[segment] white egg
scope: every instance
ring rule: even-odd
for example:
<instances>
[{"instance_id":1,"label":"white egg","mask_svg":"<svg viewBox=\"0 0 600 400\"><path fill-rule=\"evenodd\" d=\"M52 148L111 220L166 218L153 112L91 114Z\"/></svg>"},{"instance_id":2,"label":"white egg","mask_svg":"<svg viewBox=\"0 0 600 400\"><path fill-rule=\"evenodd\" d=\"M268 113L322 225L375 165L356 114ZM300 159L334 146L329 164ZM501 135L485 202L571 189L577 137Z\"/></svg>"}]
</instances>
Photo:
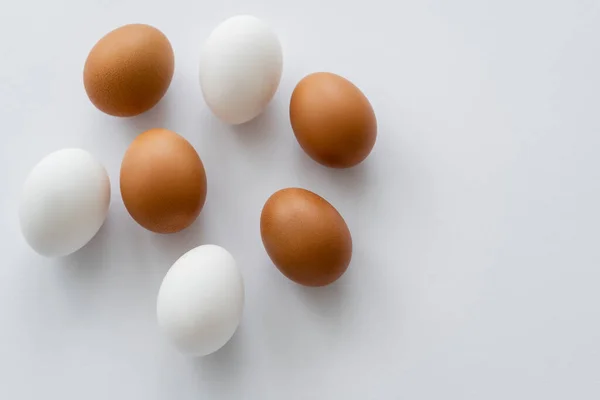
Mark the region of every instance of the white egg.
<instances>
[{"instance_id":1,"label":"white egg","mask_svg":"<svg viewBox=\"0 0 600 400\"><path fill-rule=\"evenodd\" d=\"M160 328L182 353L194 356L203 356L215 352L227 343L238 327L242 314L244 302L244 288L241 274L232 255L224 248L214 245L203 245L190 250L177 260L169 270L163 280L157 297L157 317Z\"/></svg>"},{"instance_id":2,"label":"white egg","mask_svg":"<svg viewBox=\"0 0 600 400\"><path fill-rule=\"evenodd\" d=\"M241 124L254 118L262 112L275 94L281 78L282 70L282 49L278 38L268 25L255 17L245 15L232 17L223 22L215 28L205 43L201 53L200 70L200 82L205 101L216 116L223 121L230 124Z\"/></svg>"},{"instance_id":3,"label":"white egg","mask_svg":"<svg viewBox=\"0 0 600 400\"><path fill-rule=\"evenodd\" d=\"M63 149L50 154L41 160L30 173L25 182L21 199L19 213L21 229L26 240L35 251L44 256L65 256L78 250L91 240L101 227L106 217L110 201L110 181L105 169L89 152L79 149Z\"/></svg>"}]
</instances>

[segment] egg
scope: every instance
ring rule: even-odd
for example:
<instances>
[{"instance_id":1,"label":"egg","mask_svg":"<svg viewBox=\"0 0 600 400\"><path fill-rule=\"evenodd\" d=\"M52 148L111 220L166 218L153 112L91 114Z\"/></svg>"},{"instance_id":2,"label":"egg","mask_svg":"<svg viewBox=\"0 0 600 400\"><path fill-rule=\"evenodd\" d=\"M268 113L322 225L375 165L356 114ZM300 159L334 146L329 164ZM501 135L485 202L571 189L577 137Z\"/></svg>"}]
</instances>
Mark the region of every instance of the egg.
<instances>
[{"instance_id":1,"label":"egg","mask_svg":"<svg viewBox=\"0 0 600 400\"><path fill-rule=\"evenodd\" d=\"M127 117L138 115L148 110L158 103L165 94L172 80L174 69L174 55L170 42L162 32L152 26L141 24L129 24L113 30L98 41L88 55L84 68L84 86L90 100L98 109L112 116Z\"/></svg>"},{"instance_id":2,"label":"egg","mask_svg":"<svg viewBox=\"0 0 600 400\"><path fill-rule=\"evenodd\" d=\"M319 72L307 76L298 83L292 94L290 104L290 118L293 131L301 147L312 159L325 166L336 168L346 168L354 166L363 161L371 152L375 144L377 133L377 121L372 107L365 95L353 84L341 76L325 72Z\"/></svg>"},{"instance_id":3,"label":"egg","mask_svg":"<svg viewBox=\"0 0 600 400\"><path fill-rule=\"evenodd\" d=\"M347 269L351 261L352 249L352 240L350 232L343 218L333 206L324 199L311 191L299 188L287 188L274 193L266 202L261 213L260 224L261 237L267 253L277 268L289 279L299 284L307 286L324 286L336 281Z\"/></svg>"},{"instance_id":4,"label":"egg","mask_svg":"<svg viewBox=\"0 0 600 400\"><path fill-rule=\"evenodd\" d=\"M159 327L170 340L182 353L193 356L205 356L218 350L230 340L239 325L242 315L244 303L244 288L242 276L232 255L224 248L214 245L203 245L188 251L175 262L165 276L160 287L157 300L157 318Z\"/></svg>"},{"instance_id":5,"label":"egg","mask_svg":"<svg viewBox=\"0 0 600 400\"><path fill-rule=\"evenodd\" d=\"M28 244L39 254L50 257L56 257L68 255L80 249L94 237L104 223L110 203L110 182L105 168L87 151L73 148L56 151L43 158L31 171L25 181L20 201L19 216L22 233Z\"/></svg>"},{"instance_id":6,"label":"egg","mask_svg":"<svg viewBox=\"0 0 600 400\"><path fill-rule=\"evenodd\" d=\"M126 208L135 221L148 230L159 233L171 233L180 231L193 223L199 214L205 202L207 190L207 181L204 166L199 156L190 143L181 136L166 129L151 129L139 135L128 148L122 162L120 174L120 186L122 198Z\"/></svg>"},{"instance_id":7,"label":"egg","mask_svg":"<svg viewBox=\"0 0 600 400\"><path fill-rule=\"evenodd\" d=\"M253 16L244 15L232 17L223 22L214 29L202 47L200 66L200 82L205 101L214 114L225 123L240 124L253 119L265 109L277 90L282 75L282 48L277 37L267 24Z\"/></svg>"}]
</instances>

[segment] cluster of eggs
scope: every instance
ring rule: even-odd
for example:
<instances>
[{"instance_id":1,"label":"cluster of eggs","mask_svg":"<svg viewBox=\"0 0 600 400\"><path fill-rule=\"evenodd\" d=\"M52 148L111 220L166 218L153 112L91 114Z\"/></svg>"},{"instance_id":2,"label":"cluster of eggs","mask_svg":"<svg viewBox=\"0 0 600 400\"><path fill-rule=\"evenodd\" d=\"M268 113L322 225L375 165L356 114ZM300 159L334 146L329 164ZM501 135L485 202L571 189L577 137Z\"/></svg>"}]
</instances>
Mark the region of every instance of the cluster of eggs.
<instances>
[{"instance_id":1,"label":"cluster of eggs","mask_svg":"<svg viewBox=\"0 0 600 400\"><path fill-rule=\"evenodd\" d=\"M79 149L65 149L47 155L31 171L24 185L19 213L23 236L35 251L46 256L64 256L79 250L97 233L107 216L111 193L109 177L104 167L89 152ZM218 245L203 245L187 252L175 262L164 277L157 298L158 325L183 353L201 356L216 351L232 337L241 319L244 301L244 289L242 276L231 254ZM180 231L193 223L202 210L207 194L206 172L198 153L185 138L165 128L155 128L138 135L125 153L120 170L120 191L127 211L138 224L153 232L166 234ZM240 124L255 118L264 110L278 88L282 71L282 50L278 38L264 22L252 16L237 16L224 21L211 33L202 50L200 70L200 85L205 101L213 113L225 123ZM287 188L274 193L265 203L260 220L260 232L265 249L275 266L292 281L305 286L324 286L337 280L349 267L352 251L352 238L344 219L332 205L315 193L299 188ZM156 105L168 90L174 71L174 55L170 42L162 32L148 25L134 24L116 29L100 39L90 52L84 67L84 86L90 100L100 110L112 116L129 117L143 113ZM335 168L353 167L365 159L373 148L376 138L376 118L370 103L360 90L349 81L335 74L322 72L309 75L296 84L290 103L290 118L292 129L302 149L318 163Z\"/></svg>"}]
</instances>

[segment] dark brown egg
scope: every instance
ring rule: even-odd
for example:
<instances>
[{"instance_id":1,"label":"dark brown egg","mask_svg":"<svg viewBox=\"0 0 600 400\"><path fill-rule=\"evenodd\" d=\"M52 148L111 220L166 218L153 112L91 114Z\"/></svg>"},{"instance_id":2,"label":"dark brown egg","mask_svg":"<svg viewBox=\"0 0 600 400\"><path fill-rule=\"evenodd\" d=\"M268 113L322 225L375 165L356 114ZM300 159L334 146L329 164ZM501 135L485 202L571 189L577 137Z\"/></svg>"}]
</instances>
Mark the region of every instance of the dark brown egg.
<instances>
[{"instance_id":1,"label":"dark brown egg","mask_svg":"<svg viewBox=\"0 0 600 400\"><path fill-rule=\"evenodd\" d=\"M129 147L122 162L120 176L120 187L123 201L128 211L135 221L148 230L159 233L171 233L179 231L191 225L199 214L204 204L207 190L207 182L203 164L197 153L189 142L179 135L166 129L152 129L139 135Z\"/></svg>"},{"instance_id":2,"label":"dark brown egg","mask_svg":"<svg viewBox=\"0 0 600 400\"><path fill-rule=\"evenodd\" d=\"M288 188L276 192L267 200L262 211L260 225L262 240L269 257L281 272L294 282L307 286L324 286L337 280L348 268L352 253L352 240L350 232L343 218L333 206L320 196L308 190L297 188Z\"/></svg>"},{"instance_id":3,"label":"dark brown egg","mask_svg":"<svg viewBox=\"0 0 600 400\"><path fill-rule=\"evenodd\" d=\"M141 24L132 24L123 26L112 31L99 40L89 53L84 69L84 86L90 100L100 110L110 115L124 117L135 116L148 110L158 103L166 92L171 82L174 70L174 54L170 43L164 34L152 26Z\"/></svg>"},{"instance_id":4,"label":"dark brown egg","mask_svg":"<svg viewBox=\"0 0 600 400\"><path fill-rule=\"evenodd\" d=\"M367 98L354 84L342 77L331 73L319 72L307 76L300 81L293 92L290 104L290 120L295 135L300 145L309 156L319 163L329 167L344 168L355 166L364 160L370 153L375 144L377 133L377 124L374 112Z\"/></svg>"}]
</instances>

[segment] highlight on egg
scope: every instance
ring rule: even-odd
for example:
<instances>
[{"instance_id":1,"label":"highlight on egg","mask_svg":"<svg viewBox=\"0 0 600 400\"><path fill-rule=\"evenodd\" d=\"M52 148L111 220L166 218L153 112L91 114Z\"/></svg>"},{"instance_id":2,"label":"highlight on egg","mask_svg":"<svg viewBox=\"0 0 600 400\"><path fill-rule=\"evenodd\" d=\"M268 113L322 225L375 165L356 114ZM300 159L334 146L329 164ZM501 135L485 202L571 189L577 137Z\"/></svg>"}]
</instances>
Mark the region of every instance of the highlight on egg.
<instances>
[{"instance_id":1,"label":"highlight on egg","mask_svg":"<svg viewBox=\"0 0 600 400\"><path fill-rule=\"evenodd\" d=\"M88 55L84 68L84 84L86 92L91 102L100 110L109 115L123 117L131 117L142 113L150 109L158 103L165 94L171 82L174 71L174 55L172 47L166 36L159 30L151 26L143 24L129 24L116 29L108 33L97 42Z\"/></svg>"},{"instance_id":2,"label":"highlight on egg","mask_svg":"<svg viewBox=\"0 0 600 400\"><path fill-rule=\"evenodd\" d=\"M377 123L374 111L366 96L350 81L336 74L325 72L319 72L308 75L299 82L292 93L290 104L290 119L293 131L298 142L304 151L314 160L323 165L334 168L346 168L355 166L365 160L372 150L375 144L377 135Z\"/></svg>"},{"instance_id":3,"label":"highlight on egg","mask_svg":"<svg viewBox=\"0 0 600 400\"><path fill-rule=\"evenodd\" d=\"M214 245L203 245L190 250L178 259L169 270L163 280L158 293L157 302L157 318L159 327L168 338L182 353L192 356L205 356L218 350L228 342L236 331L242 317L244 302L244 290L243 279L233 256L224 248Z\"/></svg>"},{"instance_id":4,"label":"highlight on egg","mask_svg":"<svg viewBox=\"0 0 600 400\"><path fill-rule=\"evenodd\" d=\"M128 212L136 222L148 230L158 233L173 233L183 230L194 222L202 210L207 195L207 179L203 164L197 152L185 138L170 130L157 128L149 130L137 136L128 148L122 161L120 175L120 188L123 201Z\"/></svg>"},{"instance_id":5,"label":"highlight on egg","mask_svg":"<svg viewBox=\"0 0 600 400\"><path fill-rule=\"evenodd\" d=\"M289 279L299 284L307 286L324 286L332 283L342 276L350 264L352 252L352 240L350 232L343 218L331 204L317 194L301 188L287 188L276 192L265 202L260 219L260 228L262 240L267 254L278 269Z\"/></svg>"},{"instance_id":6,"label":"highlight on egg","mask_svg":"<svg viewBox=\"0 0 600 400\"><path fill-rule=\"evenodd\" d=\"M253 119L262 113L275 94L281 80L283 58L281 45L277 36L266 23L253 16L242 15L227 19L214 29L202 47L200 62L200 84L205 101L213 113L221 120L229 124L241 124Z\"/></svg>"},{"instance_id":7,"label":"highlight on egg","mask_svg":"<svg viewBox=\"0 0 600 400\"><path fill-rule=\"evenodd\" d=\"M109 207L111 190L109 178L105 169L88 151L72 148L56 151L46 156L31 170L24 184L19 209L19 217L22 234L29 245L39 254L50 257L66 256L80 249L94 237L105 221Z\"/></svg>"}]
</instances>

